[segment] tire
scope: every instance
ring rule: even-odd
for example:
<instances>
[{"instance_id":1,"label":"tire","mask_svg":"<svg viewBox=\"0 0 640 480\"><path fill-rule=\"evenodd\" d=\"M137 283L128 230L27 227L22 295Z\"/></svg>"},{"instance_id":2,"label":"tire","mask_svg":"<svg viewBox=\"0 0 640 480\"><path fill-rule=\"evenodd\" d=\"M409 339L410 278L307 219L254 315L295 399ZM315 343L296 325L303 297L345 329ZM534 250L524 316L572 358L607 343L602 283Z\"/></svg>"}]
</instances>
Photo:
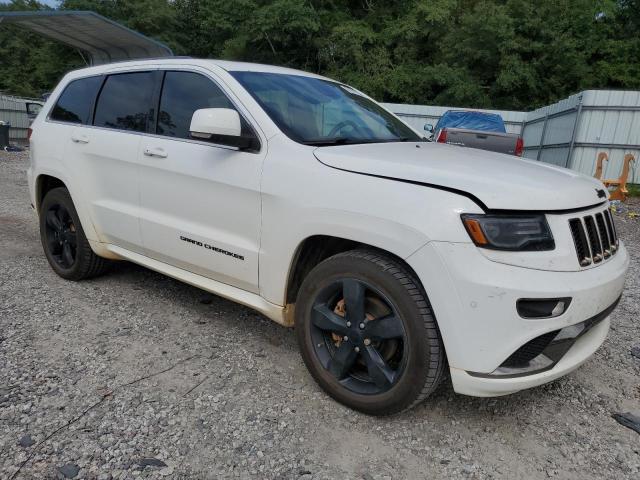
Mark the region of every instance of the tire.
<instances>
[{"instance_id":1,"label":"tire","mask_svg":"<svg viewBox=\"0 0 640 480\"><path fill-rule=\"evenodd\" d=\"M352 250L331 257L318 264L306 277L299 291L296 306L296 335L304 362L315 380L331 397L349 407L370 415L390 415L413 407L435 391L444 376L446 361L442 340L425 292L416 278L404 264L387 254L373 250Z\"/></svg>"},{"instance_id":2,"label":"tire","mask_svg":"<svg viewBox=\"0 0 640 480\"><path fill-rule=\"evenodd\" d=\"M58 187L47 192L41 204L39 221L41 242L48 262L57 275L65 279L77 281L94 277L104 273L110 265L109 261L98 256L94 253L85 235L69 192L66 188Z\"/></svg>"}]
</instances>

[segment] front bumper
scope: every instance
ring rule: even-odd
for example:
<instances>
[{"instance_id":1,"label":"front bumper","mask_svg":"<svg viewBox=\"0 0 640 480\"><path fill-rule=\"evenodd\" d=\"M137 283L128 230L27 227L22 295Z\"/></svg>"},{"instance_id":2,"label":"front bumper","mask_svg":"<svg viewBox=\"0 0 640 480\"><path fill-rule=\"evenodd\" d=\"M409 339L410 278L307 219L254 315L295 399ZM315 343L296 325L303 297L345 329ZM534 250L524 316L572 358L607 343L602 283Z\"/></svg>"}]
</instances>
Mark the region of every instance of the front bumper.
<instances>
[{"instance_id":1,"label":"front bumper","mask_svg":"<svg viewBox=\"0 0 640 480\"><path fill-rule=\"evenodd\" d=\"M495 378L487 376L479 377L460 369L450 368L451 377L455 392L461 394L482 397L491 397L505 395L544 384L554 380L576 369L592 356L604 341L607 335L610 324L609 316L578 339L567 352L553 368L529 375L506 378Z\"/></svg>"},{"instance_id":2,"label":"front bumper","mask_svg":"<svg viewBox=\"0 0 640 480\"><path fill-rule=\"evenodd\" d=\"M545 383L565 374L576 368L593 354L605 339L609 326L607 308L613 305L620 296L624 285L624 277L629 264L628 254L621 241L618 253L607 262L595 268L572 272L556 272L507 265L490 260L473 245L465 243L431 242L407 259L420 278L427 292L441 332L451 371L455 392L477 396L492 396L506 394ZM591 319L602 312L607 315L572 342L569 349L548 368L536 369L531 373L496 376L496 372L503 363L522 346L536 338ZM516 309L516 301L521 298L554 298L571 297L572 301L564 314L553 318L525 319L519 316Z\"/></svg>"}]
</instances>

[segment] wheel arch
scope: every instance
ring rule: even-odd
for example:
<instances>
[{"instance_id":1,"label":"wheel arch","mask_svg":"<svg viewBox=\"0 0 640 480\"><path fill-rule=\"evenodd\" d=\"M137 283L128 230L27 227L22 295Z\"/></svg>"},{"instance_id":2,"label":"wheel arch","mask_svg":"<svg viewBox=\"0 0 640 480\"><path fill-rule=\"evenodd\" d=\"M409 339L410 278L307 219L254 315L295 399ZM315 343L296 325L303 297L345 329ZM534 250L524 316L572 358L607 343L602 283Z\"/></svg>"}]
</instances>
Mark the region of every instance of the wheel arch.
<instances>
[{"instance_id":1,"label":"wheel arch","mask_svg":"<svg viewBox=\"0 0 640 480\"><path fill-rule=\"evenodd\" d=\"M287 324L294 325L294 317L295 305L300 287L311 270L322 261L334 255L348 251L358 249L372 250L386 255L400 263L413 275L416 282L424 289L419 277L414 269L400 256L388 250L366 243L342 237L318 234L307 237L300 242L295 250L290 263L285 292L285 312L287 319Z\"/></svg>"},{"instance_id":2,"label":"wheel arch","mask_svg":"<svg viewBox=\"0 0 640 480\"><path fill-rule=\"evenodd\" d=\"M44 196L51 190L55 188L65 188L69 190L67 186L63 181L56 177L51 175L45 174L40 174L36 180L36 185L35 198L36 202L35 207L39 214L40 210Z\"/></svg>"},{"instance_id":3,"label":"wheel arch","mask_svg":"<svg viewBox=\"0 0 640 480\"><path fill-rule=\"evenodd\" d=\"M77 194L71 184L63 176L50 172L42 172L37 175L35 183L35 208L39 216L42 202L47 192L58 187L66 188L70 195L79 218L85 235L92 245L99 242L99 238L85 205L79 200L83 197Z\"/></svg>"}]
</instances>

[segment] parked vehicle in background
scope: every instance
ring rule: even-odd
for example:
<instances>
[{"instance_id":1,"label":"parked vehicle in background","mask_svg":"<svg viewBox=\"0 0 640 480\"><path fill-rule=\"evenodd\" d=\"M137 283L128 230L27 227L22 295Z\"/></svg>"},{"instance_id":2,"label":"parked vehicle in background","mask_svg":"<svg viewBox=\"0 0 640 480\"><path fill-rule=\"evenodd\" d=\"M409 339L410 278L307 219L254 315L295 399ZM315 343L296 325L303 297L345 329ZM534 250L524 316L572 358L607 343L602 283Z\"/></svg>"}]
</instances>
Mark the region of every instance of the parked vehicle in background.
<instances>
[{"instance_id":1,"label":"parked vehicle in background","mask_svg":"<svg viewBox=\"0 0 640 480\"><path fill-rule=\"evenodd\" d=\"M617 237L605 190L599 181L564 169L488 152L430 143L370 98L352 87L317 75L279 67L233 62L174 58L124 62L78 70L65 76L31 127L31 162L27 173L31 201L38 215L43 249L50 266L62 278L77 281L103 273L113 259L126 259L251 307L283 325L295 327L302 358L319 385L338 401L369 414L390 414L412 407L432 393L448 374L457 393L478 396L504 395L551 381L577 368L600 347L609 330L609 318L622 292L630 255Z\"/></svg>"},{"instance_id":2,"label":"parked vehicle in background","mask_svg":"<svg viewBox=\"0 0 640 480\"><path fill-rule=\"evenodd\" d=\"M30 121L33 121L37 116L41 110L44 104L43 102L37 102L31 101L25 103L25 107L27 112L27 115Z\"/></svg>"},{"instance_id":3,"label":"parked vehicle in background","mask_svg":"<svg viewBox=\"0 0 640 480\"><path fill-rule=\"evenodd\" d=\"M490 113L471 111L460 111L448 110L439 120L435 127L430 124L425 125L425 130L431 133L430 139L437 142L491 151L519 156L522 156L524 148L523 140L519 135L506 133L504 121L500 115Z\"/></svg>"},{"instance_id":4,"label":"parked vehicle in background","mask_svg":"<svg viewBox=\"0 0 640 480\"><path fill-rule=\"evenodd\" d=\"M0 148L8 146L10 142L13 145L26 145L29 126L39 113L45 102L38 99L17 97L4 93L0 93L0 121L7 125L9 129L7 141L7 133L0 135Z\"/></svg>"}]
</instances>

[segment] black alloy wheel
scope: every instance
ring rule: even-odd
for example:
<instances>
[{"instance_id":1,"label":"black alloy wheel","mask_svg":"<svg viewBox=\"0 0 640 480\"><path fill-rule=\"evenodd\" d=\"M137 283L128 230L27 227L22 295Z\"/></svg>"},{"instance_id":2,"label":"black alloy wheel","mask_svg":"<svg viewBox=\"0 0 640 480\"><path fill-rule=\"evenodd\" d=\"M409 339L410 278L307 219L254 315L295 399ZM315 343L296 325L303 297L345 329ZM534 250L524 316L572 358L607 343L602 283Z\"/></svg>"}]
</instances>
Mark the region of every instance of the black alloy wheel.
<instances>
[{"instance_id":1,"label":"black alloy wheel","mask_svg":"<svg viewBox=\"0 0 640 480\"><path fill-rule=\"evenodd\" d=\"M76 261L77 247L77 230L69 212L65 206L60 204L51 204L46 212L43 212L45 216L45 236L49 252L57 264L63 269L67 270L72 268Z\"/></svg>"},{"instance_id":2,"label":"black alloy wheel","mask_svg":"<svg viewBox=\"0 0 640 480\"><path fill-rule=\"evenodd\" d=\"M388 415L408 409L420 402L436 389L444 376L446 361L440 334L425 292L412 270L401 260L379 250L357 249L334 255L315 266L305 278L299 291L295 307L297 339L304 362L316 381L330 396L349 407L373 415Z\"/></svg>"},{"instance_id":3,"label":"black alloy wheel","mask_svg":"<svg viewBox=\"0 0 640 480\"><path fill-rule=\"evenodd\" d=\"M90 278L100 275L109 268L111 261L100 257L94 253L83 229L75 207L67 188L59 187L51 190L46 193L39 207L40 227L41 242L47 259L51 267L60 277L70 280L78 280Z\"/></svg>"},{"instance_id":4,"label":"black alloy wheel","mask_svg":"<svg viewBox=\"0 0 640 480\"><path fill-rule=\"evenodd\" d=\"M405 332L401 318L393 304L372 285L356 278L348 278L332 282L319 294L314 303L311 316L312 330L311 334L314 344L314 351L323 366L348 390L362 394L374 394L388 391L399 378L405 365Z\"/></svg>"}]
</instances>

